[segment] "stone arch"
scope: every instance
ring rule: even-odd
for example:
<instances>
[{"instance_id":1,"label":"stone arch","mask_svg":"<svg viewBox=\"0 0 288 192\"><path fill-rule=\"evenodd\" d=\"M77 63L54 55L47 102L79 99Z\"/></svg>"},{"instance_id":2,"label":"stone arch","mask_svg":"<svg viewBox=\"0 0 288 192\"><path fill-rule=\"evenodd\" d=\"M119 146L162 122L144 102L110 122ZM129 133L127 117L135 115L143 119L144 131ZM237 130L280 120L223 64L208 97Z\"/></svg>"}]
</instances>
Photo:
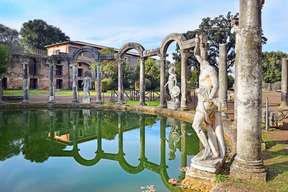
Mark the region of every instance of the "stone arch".
<instances>
[{"instance_id":1,"label":"stone arch","mask_svg":"<svg viewBox=\"0 0 288 192\"><path fill-rule=\"evenodd\" d=\"M118 61L118 103L121 104L122 104L123 100L123 70L122 72L123 58L124 54L125 54L130 50L134 49L138 52L140 59L140 105L144 105L145 103L145 86L144 61L144 53L145 49L144 48L141 44L134 42L130 42L126 44L119 50L117 59Z\"/></svg>"},{"instance_id":2,"label":"stone arch","mask_svg":"<svg viewBox=\"0 0 288 192\"><path fill-rule=\"evenodd\" d=\"M76 49L76 50L72 52L71 57L72 63L76 63L77 61L77 59L81 53L90 53L95 61L98 61L100 58L100 54L98 50L94 48L88 47L83 47L79 49Z\"/></svg>"},{"instance_id":3,"label":"stone arch","mask_svg":"<svg viewBox=\"0 0 288 192\"><path fill-rule=\"evenodd\" d=\"M145 51L144 47L140 44L135 42L130 42L126 44L120 49L119 53L119 57L122 58L124 54L128 52L128 51L133 49L137 50L137 53L138 51L140 57L143 57L143 52Z\"/></svg>"},{"instance_id":4,"label":"stone arch","mask_svg":"<svg viewBox=\"0 0 288 192\"><path fill-rule=\"evenodd\" d=\"M183 43L183 42L187 40L185 36L183 34L177 33L173 33L169 35L162 41L160 48L160 55L164 57L170 44L175 41L179 46L181 50L184 50L185 49Z\"/></svg>"},{"instance_id":5,"label":"stone arch","mask_svg":"<svg viewBox=\"0 0 288 192\"><path fill-rule=\"evenodd\" d=\"M168 48L169 47L171 43L175 41L178 45L180 49L181 53L181 99L180 106L182 110L186 110L187 108L187 65L188 53L184 50L188 49L184 46L184 42L188 40L186 38L183 34L177 33L173 33L169 35L162 41L160 48L160 55L161 59L160 68L160 107L167 107L165 99L166 101L165 81L165 74L166 56Z\"/></svg>"}]
</instances>

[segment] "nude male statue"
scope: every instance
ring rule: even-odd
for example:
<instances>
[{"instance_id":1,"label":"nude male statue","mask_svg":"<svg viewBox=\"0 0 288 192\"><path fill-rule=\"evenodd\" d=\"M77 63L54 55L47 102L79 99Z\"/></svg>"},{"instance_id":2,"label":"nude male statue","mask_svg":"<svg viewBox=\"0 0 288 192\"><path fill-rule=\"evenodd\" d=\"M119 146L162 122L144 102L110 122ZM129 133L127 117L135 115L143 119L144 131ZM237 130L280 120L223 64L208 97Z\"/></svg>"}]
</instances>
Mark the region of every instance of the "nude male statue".
<instances>
[{"instance_id":1,"label":"nude male statue","mask_svg":"<svg viewBox=\"0 0 288 192\"><path fill-rule=\"evenodd\" d=\"M218 100L217 96L218 92L218 77L216 69L209 64L207 57L207 39L202 35L196 35L196 46L194 52L195 56L200 65L199 87L196 91L198 98L198 103L196 109L196 111L192 125L204 147L201 155L196 156L194 160L196 159L200 161L210 159L215 159L224 157L225 153L225 147L223 135L223 131L221 119L221 113L217 112L218 108ZM201 127L204 122L205 124L205 128ZM206 128L207 133L208 134L204 133Z\"/></svg>"}]
</instances>

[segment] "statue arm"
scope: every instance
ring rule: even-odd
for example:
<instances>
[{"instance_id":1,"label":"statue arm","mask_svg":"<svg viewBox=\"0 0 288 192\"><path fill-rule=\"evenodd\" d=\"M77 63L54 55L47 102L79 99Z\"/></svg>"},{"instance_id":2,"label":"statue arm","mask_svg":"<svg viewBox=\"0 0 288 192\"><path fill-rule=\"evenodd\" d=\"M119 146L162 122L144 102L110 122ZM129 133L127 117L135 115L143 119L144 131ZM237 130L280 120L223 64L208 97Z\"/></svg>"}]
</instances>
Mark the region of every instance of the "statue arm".
<instances>
[{"instance_id":1,"label":"statue arm","mask_svg":"<svg viewBox=\"0 0 288 192\"><path fill-rule=\"evenodd\" d=\"M218 91L219 84L218 81L217 74L215 70L211 70L211 74L210 76L212 84L212 89L209 95L209 99L211 99L215 98Z\"/></svg>"}]
</instances>

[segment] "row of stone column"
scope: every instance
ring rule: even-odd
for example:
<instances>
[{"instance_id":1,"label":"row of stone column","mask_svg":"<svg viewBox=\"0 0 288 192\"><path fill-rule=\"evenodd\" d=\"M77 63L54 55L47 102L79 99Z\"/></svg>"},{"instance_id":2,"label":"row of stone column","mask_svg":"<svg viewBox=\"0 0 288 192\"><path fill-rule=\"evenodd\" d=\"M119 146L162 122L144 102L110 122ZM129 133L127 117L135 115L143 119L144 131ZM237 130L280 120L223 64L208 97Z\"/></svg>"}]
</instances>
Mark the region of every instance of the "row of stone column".
<instances>
[{"instance_id":1,"label":"row of stone column","mask_svg":"<svg viewBox=\"0 0 288 192\"><path fill-rule=\"evenodd\" d=\"M122 58L118 58L118 104L123 104L124 96L123 78L123 69L124 61ZM140 97L139 101L141 106L144 106L145 104L145 58L140 58L140 76L139 80L140 84Z\"/></svg>"}]
</instances>

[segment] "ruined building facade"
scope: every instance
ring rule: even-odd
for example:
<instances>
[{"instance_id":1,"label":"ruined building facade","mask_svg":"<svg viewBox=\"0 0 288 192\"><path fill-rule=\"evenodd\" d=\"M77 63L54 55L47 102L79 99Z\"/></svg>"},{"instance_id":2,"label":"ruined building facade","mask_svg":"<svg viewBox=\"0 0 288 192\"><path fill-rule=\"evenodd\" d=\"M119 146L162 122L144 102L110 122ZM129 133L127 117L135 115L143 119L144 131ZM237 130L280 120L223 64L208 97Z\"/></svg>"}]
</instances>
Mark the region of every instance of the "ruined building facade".
<instances>
[{"instance_id":1,"label":"ruined building facade","mask_svg":"<svg viewBox=\"0 0 288 192\"><path fill-rule=\"evenodd\" d=\"M55 85L56 89L70 89L72 84L72 70L70 66L70 61L64 58L76 50L81 48L86 47L97 49L97 51L108 47L77 41L68 41L64 42L46 46L48 51L36 51L32 53L13 53L10 63L8 64L7 71L4 75L2 83L4 89L22 89L23 79L23 64L24 58L29 64L29 83L30 89L49 89L49 70L48 57L52 55L61 55L65 57L58 57L63 58L54 62L55 65L54 70ZM83 53L77 58L78 70L78 75L77 79L78 81L78 85L80 88L86 71L90 71L90 65L95 62L92 57L89 53ZM132 53L127 53L125 56L125 62L128 63L132 70L135 70L139 61L139 55ZM112 48L116 54L120 50Z\"/></svg>"}]
</instances>

